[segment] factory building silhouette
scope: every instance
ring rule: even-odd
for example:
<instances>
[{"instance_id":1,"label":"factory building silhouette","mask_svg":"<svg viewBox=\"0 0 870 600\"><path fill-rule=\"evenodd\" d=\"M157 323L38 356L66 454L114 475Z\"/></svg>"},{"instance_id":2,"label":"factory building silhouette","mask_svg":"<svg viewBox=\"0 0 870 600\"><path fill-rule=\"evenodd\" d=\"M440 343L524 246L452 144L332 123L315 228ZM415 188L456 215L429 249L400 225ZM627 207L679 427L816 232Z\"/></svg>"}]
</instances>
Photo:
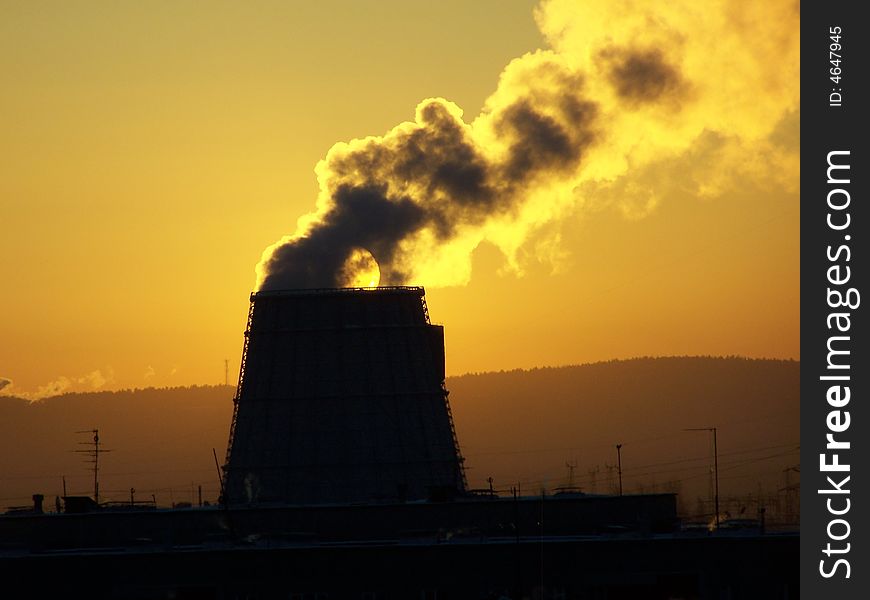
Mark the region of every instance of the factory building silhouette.
<instances>
[{"instance_id":1,"label":"factory building silhouette","mask_svg":"<svg viewBox=\"0 0 870 600\"><path fill-rule=\"evenodd\" d=\"M430 323L423 287L265 291L252 293L225 464L221 470L221 502L208 506L165 509L133 503L99 503L88 497L65 497L63 512L44 513L42 494L35 494L33 510L0 515L0 578L21 582L31 597L141 598L353 600L360 599L496 599L755 598L793 598L798 592L798 535L752 531L704 533L680 530L675 494L594 495L573 488L554 492L512 489L510 496L468 488L444 382L444 328Z\"/></svg>"},{"instance_id":2,"label":"factory building silhouette","mask_svg":"<svg viewBox=\"0 0 870 600\"><path fill-rule=\"evenodd\" d=\"M462 463L445 387L444 328L430 323L422 287L388 287L371 289L345 289L259 292L252 295L225 469L225 500L231 505L268 502L306 504L420 500L453 497L465 491Z\"/></svg>"}]
</instances>

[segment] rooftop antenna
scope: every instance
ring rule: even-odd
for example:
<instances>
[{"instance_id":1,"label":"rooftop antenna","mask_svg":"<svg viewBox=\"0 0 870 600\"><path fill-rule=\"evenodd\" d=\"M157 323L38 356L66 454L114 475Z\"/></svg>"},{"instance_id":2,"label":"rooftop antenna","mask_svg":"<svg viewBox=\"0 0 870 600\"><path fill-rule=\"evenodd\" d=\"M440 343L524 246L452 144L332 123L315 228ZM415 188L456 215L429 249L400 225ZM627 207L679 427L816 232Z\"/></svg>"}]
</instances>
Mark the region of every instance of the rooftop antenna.
<instances>
[{"instance_id":1,"label":"rooftop antenna","mask_svg":"<svg viewBox=\"0 0 870 600\"><path fill-rule=\"evenodd\" d=\"M225 359L225 381L224 385L227 386L229 385L228 380L228 359Z\"/></svg>"},{"instance_id":2,"label":"rooftop antenna","mask_svg":"<svg viewBox=\"0 0 870 600\"><path fill-rule=\"evenodd\" d=\"M95 428L91 430L83 430L74 432L79 434L88 433L93 435L92 441L86 442L79 442L79 444L92 446L85 450L76 450L73 452L86 454L88 458L87 462L91 463L94 476L94 502L99 505L99 468L100 464L99 459L101 453L112 451L102 448L99 436L99 430Z\"/></svg>"}]
</instances>

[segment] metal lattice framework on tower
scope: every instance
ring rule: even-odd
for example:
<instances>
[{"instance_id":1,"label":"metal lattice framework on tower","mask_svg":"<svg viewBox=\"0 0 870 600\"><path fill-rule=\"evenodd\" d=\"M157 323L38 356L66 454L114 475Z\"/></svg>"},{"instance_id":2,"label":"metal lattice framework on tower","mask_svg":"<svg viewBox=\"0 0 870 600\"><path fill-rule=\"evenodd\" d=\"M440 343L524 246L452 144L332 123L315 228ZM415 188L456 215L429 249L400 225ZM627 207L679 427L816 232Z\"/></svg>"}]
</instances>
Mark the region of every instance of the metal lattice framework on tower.
<instances>
[{"instance_id":1,"label":"metal lattice framework on tower","mask_svg":"<svg viewBox=\"0 0 870 600\"><path fill-rule=\"evenodd\" d=\"M416 500L463 493L466 487L463 465L444 381L444 328L431 324L422 287L382 287L260 292L252 294L226 459L224 485L225 500L233 504L264 502L317 503Z\"/></svg>"}]
</instances>

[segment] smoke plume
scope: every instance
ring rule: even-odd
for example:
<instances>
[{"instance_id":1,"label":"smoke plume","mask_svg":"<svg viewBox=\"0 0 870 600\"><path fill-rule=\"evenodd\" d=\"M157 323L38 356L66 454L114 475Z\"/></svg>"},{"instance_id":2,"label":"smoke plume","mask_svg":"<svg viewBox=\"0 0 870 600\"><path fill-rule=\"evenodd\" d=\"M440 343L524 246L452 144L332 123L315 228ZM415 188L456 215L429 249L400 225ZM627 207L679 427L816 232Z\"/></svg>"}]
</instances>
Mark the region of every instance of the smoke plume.
<instances>
[{"instance_id":1,"label":"smoke plume","mask_svg":"<svg viewBox=\"0 0 870 600\"><path fill-rule=\"evenodd\" d=\"M416 284L435 286L461 285L470 281L472 252L484 240L501 249L510 269L522 271L518 251L544 227L585 206L590 197L606 197L630 207L646 193L632 178L651 171L693 172L697 195L717 195L723 172L751 174L758 164L773 165L784 185L794 185L798 172L796 148L782 146L773 139L780 123L799 112L799 7L791 2L637 3L630 0L580 3L569 0L549 0L538 6L534 16L549 46L516 59L506 67L480 115L466 123L461 108L442 98L425 99L417 107L414 120L398 125L384 135L335 144L315 169L320 188L315 210L299 219L296 232L266 249L257 270L259 289ZM699 171L698 155L711 152L717 163Z\"/></svg>"}]
</instances>

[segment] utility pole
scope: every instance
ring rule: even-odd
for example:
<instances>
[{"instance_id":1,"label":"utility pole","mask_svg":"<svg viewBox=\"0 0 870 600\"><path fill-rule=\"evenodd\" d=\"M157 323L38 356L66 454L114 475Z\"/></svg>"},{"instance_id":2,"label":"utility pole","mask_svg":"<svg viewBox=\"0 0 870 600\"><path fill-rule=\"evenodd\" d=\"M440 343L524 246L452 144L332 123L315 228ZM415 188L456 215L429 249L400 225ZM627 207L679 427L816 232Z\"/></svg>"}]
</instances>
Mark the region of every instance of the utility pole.
<instances>
[{"instance_id":1,"label":"utility pole","mask_svg":"<svg viewBox=\"0 0 870 600\"><path fill-rule=\"evenodd\" d=\"M589 469L587 472L589 476L590 484L591 491L593 494L597 492L597 474L600 472L600 468L597 464L593 469Z\"/></svg>"},{"instance_id":2,"label":"utility pole","mask_svg":"<svg viewBox=\"0 0 870 600\"><path fill-rule=\"evenodd\" d=\"M228 386L228 359L225 359L225 386Z\"/></svg>"},{"instance_id":3,"label":"utility pole","mask_svg":"<svg viewBox=\"0 0 870 600\"><path fill-rule=\"evenodd\" d=\"M93 434L93 440L90 442L79 442L79 444L92 446L92 448L85 450L75 450L74 452L88 455L89 460L85 461L93 464L92 469L94 476L94 502L99 505L99 459L101 453L110 452L111 450L101 448L101 444L99 436L99 430L95 428L91 430L83 430L75 432L77 433L89 433Z\"/></svg>"},{"instance_id":4,"label":"utility pole","mask_svg":"<svg viewBox=\"0 0 870 600\"><path fill-rule=\"evenodd\" d=\"M714 466L715 488L715 499L716 523L716 528L718 532L720 522L719 491L719 482L718 459L717 434L717 428L713 426L712 430L713 434L714 454Z\"/></svg>"},{"instance_id":5,"label":"utility pole","mask_svg":"<svg viewBox=\"0 0 870 600\"><path fill-rule=\"evenodd\" d=\"M573 463L566 461L565 465L568 469L569 473L568 482L568 486L569 490L573 490L574 486L574 470L577 466L576 463Z\"/></svg>"},{"instance_id":6,"label":"utility pole","mask_svg":"<svg viewBox=\"0 0 870 600\"><path fill-rule=\"evenodd\" d=\"M712 432L713 436L714 466L714 500L715 520L716 530L718 531L720 524L719 497L719 483L718 460L717 433L717 427L709 427L705 428L692 428L684 429L684 431L707 431Z\"/></svg>"},{"instance_id":7,"label":"utility pole","mask_svg":"<svg viewBox=\"0 0 870 600\"><path fill-rule=\"evenodd\" d=\"M785 487L778 491L785 491L785 511L787 520L791 522L794 520L795 513L794 506L794 498L795 492L799 492L800 484L791 484L790 472L800 473L800 465L790 466L783 470L785 477Z\"/></svg>"},{"instance_id":8,"label":"utility pole","mask_svg":"<svg viewBox=\"0 0 870 600\"><path fill-rule=\"evenodd\" d=\"M217 457L215 448L213 448L213 453L214 461L216 468L219 480L220 492L220 497L223 502L227 507L227 500L225 495L224 484L223 476L221 468Z\"/></svg>"},{"instance_id":9,"label":"utility pole","mask_svg":"<svg viewBox=\"0 0 870 600\"><path fill-rule=\"evenodd\" d=\"M619 496L623 496L622 470L621 465L621 450L622 444L616 444L617 454L618 460L617 465L617 469L619 485Z\"/></svg>"}]
</instances>

